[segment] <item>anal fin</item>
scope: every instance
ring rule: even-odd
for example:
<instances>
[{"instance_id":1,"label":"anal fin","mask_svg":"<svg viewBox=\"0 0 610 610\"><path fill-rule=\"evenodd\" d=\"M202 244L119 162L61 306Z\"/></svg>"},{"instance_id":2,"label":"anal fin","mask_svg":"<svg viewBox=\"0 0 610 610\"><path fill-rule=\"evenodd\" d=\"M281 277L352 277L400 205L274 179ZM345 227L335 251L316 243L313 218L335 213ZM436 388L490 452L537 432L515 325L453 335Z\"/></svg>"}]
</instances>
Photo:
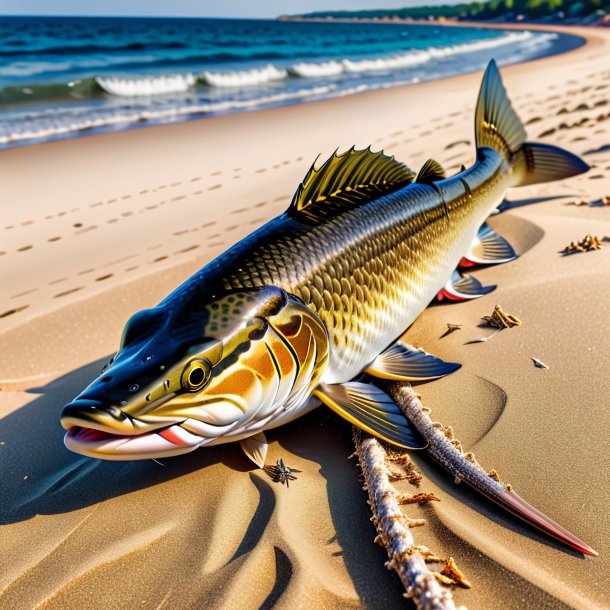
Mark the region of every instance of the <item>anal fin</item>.
<instances>
[{"instance_id":1,"label":"anal fin","mask_svg":"<svg viewBox=\"0 0 610 610\"><path fill-rule=\"evenodd\" d=\"M264 432L260 432L250 437L242 440L240 444L243 450L250 460L252 460L259 468L263 468L265 464L265 459L267 454L268 446Z\"/></svg>"},{"instance_id":2,"label":"anal fin","mask_svg":"<svg viewBox=\"0 0 610 610\"><path fill-rule=\"evenodd\" d=\"M424 351L397 341L378 356L364 371L377 378L408 381L421 381L435 379L450 374L462 366L458 363L447 362Z\"/></svg>"},{"instance_id":3,"label":"anal fin","mask_svg":"<svg viewBox=\"0 0 610 610\"><path fill-rule=\"evenodd\" d=\"M506 263L516 258L517 256L513 248L507 240L496 232L489 225L485 224L479 230L477 236L468 253L460 262L460 266L467 267L478 265L485 265Z\"/></svg>"},{"instance_id":4,"label":"anal fin","mask_svg":"<svg viewBox=\"0 0 610 610\"><path fill-rule=\"evenodd\" d=\"M484 286L477 279L472 276L458 273L456 270L449 281L442 290L438 293L437 298L440 301L447 299L453 301L463 301L475 299L483 296L495 290L496 285Z\"/></svg>"},{"instance_id":5,"label":"anal fin","mask_svg":"<svg viewBox=\"0 0 610 610\"><path fill-rule=\"evenodd\" d=\"M314 395L341 417L363 430L388 442L406 449L423 449L427 447L426 441L388 395L382 390L370 384L358 382L349 382L342 384L323 384L314 390Z\"/></svg>"}]
</instances>

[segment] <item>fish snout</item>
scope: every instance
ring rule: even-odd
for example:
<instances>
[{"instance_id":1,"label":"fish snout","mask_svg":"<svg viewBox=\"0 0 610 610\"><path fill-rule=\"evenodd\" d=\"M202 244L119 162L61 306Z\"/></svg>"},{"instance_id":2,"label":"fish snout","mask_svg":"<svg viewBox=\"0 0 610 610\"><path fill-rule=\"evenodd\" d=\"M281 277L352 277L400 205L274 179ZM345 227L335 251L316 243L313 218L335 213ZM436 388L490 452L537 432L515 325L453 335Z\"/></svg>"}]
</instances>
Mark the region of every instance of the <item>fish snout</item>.
<instances>
[{"instance_id":1,"label":"fish snout","mask_svg":"<svg viewBox=\"0 0 610 610\"><path fill-rule=\"evenodd\" d=\"M138 434L140 431L136 429L131 419L118 407L90 399L77 398L63 408L60 421L64 429L69 430L74 427L85 427L115 434Z\"/></svg>"}]
</instances>

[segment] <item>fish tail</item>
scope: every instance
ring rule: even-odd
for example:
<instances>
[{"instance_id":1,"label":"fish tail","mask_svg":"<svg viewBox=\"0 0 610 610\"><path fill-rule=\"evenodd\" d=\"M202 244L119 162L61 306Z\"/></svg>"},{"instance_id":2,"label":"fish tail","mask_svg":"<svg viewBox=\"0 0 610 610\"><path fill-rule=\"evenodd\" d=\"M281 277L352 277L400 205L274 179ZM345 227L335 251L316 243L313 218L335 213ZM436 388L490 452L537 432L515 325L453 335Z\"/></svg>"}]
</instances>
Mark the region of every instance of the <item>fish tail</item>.
<instances>
[{"instance_id":1,"label":"fish tail","mask_svg":"<svg viewBox=\"0 0 610 610\"><path fill-rule=\"evenodd\" d=\"M475 139L477 148L486 147L494 149L510 162L514 170L515 179L513 186L519 186L546 182L565 178L586 172L590 167L577 156L558 147L544 144L527 142L525 129L522 122L513 108L502 82L496 63L493 58L488 65L482 81L475 113Z\"/></svg>"}]
</instances>

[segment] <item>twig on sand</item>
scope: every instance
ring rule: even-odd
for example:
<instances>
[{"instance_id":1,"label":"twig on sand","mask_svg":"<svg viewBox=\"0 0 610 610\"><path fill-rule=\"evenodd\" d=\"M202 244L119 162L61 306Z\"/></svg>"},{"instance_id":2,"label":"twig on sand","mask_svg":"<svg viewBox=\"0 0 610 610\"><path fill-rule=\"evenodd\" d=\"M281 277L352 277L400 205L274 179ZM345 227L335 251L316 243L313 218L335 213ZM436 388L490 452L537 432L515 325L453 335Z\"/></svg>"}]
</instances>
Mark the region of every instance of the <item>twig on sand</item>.
<instances>
[{"instance_id":1,"label":"twig on sand","mask_svg":"<svg viewBox=\"0 0 610 610\"><path fill-rule=\"evenodd\" d=\"M494 471L487 473L477 461L471 452L464 452L459 442L454 438L451 428L432 422L428 414L429 410L422 406L418 396L407 382L387 382L383 385L391 397L428 443L427 454L454 476L456 482L464 481L478 492L497 503L505 509L583 554L596 556L597 552L590 546L534 507L514 492L511 485L502 483Z\"/></svg>"},{"instance_id":2,"label":"twig on sand","mask_svg":"<svg viewBox=\"0 0 610 610\"><path fill-rule=\"evenodd\" d=\"M426 547L416 545L410 528L425 524L422 519L411 519L399 509L401 504L439 500L431 494L418 494L414 496L402 496L390 482L392 476L400 478L396 472L397 459L389 455L378 440L362 433L359 429L354 428L354 440L367 491L373 515L372 519L378 531L377 542L386 548L389 559L386 566L396 572L405 588L405 596L411 598L420 610L456 610L450 590L439 583L445 578L445 584L459 582L452 577L430 571L425 561L441 561ZM417 472L406 454L402 459L404 474L403 478L409 478ZM446 567L450 569L448 560Z\"/></svg>"},{"instance_id":3,"label":"twig on sand","mask_svg":"<svg viewBox=\"0 0 610 610\"><path fill-rule=\"evenodd\" d=\"M425 408L421 403L418 396L408 383L402 382L386 382L385 388L398 406L412 422L429 444L427 451L432 458L451 473L455 478L457 482L464 481L470 484L490 497L495 497L506 492L512 492L512 486L501 482L497 472L493 470L488 473L476 460L473 453L464 451L462 445L454 436L452 428L431 420L429 415L430 410Z\"/></svg>"}]
</instances>

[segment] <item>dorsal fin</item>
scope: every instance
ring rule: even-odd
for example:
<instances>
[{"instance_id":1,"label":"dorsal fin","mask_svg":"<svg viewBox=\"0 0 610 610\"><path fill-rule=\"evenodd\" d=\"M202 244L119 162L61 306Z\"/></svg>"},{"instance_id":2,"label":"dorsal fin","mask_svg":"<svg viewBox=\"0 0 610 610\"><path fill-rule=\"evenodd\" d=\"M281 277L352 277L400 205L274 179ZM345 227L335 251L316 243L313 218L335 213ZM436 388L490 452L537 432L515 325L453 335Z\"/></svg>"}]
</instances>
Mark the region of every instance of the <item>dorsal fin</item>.
<instances>
[{"instance_id":1,"label":"dorsal fin","mask_svg":"<svg viewBox=\"0 0 610 610\"><path fill-rule=\"evenodd\" d=\"M335 153L316 170L314 163L299 186L288 209L287 213L301 220L317 220L338 214L347 209L361 204L381 195L393 192L413 182L414 172L404 165L381 151L373 153L370 149L357 150L353 147L342 154Z\"/></svg>"},{"instance_id":2,"label":"dorsal fin","mask_svg":"<svg viewBox=\"0 0 610 610\"><path fill-rule=\"evenodd\" d=\"M436 161L432 159L428 159L420 170L415 180L416 183L427 184L446 178L446 173L443 167Z\"/></svg>"}]
</instances>

